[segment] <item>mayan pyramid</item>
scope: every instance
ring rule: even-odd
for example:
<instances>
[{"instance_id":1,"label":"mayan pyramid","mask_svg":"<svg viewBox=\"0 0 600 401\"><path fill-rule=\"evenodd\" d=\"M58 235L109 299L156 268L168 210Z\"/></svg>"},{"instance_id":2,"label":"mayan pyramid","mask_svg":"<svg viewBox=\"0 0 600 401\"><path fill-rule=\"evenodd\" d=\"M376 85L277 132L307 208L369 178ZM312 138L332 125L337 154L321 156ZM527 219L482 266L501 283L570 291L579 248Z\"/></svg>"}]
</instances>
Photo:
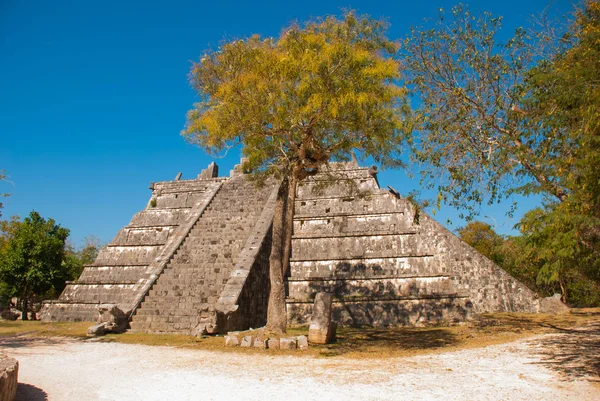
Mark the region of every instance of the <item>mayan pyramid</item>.
<instances>
[{"instance_id":1,"label":"mayan pyramid","mask_svg":"<svg viewBox=\"0 0 600 401\"><path fill-rule=\"evenodd\" d=\"M540 304L537 295L423 212L416 223L412 205L395 191L380 188L374 169L360 167L356 162L332 163L322 172L298 184L295 208L291 262L286 284L288 320L294 324L308 324L315 295L323 290L334 294L334 320L341 324L382 326L434 324L466 320L471 313L494 312L537 312ZM152 194L145 209L135 215L130 222L84 271L77 281L69 282L58 300L46 303L41 314L44 321L96 321L98 304L115 304L130 316L132 331L191 334L210 326L221 332L265 325L269 289L268 268L271 224L278 184L274 181L258 189L237 166L228 177L218 177L216 164L212 164L195 179L151 183Z\"/></svg>"}]
</instances>

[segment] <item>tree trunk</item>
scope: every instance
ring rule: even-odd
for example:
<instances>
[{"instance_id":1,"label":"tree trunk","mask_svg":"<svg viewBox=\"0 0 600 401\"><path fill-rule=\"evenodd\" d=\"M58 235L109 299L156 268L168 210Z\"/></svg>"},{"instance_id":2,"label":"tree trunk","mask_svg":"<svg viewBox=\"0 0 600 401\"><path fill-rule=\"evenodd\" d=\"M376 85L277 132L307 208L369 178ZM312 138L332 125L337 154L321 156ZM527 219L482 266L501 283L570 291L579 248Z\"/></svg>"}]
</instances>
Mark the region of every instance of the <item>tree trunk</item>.
<instances>
[{"instance_id":1,"label":"tree trunk","mask_svg":"<svg viewBox=\"0 0 600 401\"><path fill-rule=\"evenodd\" d=\"M546 174L544 174L534 163L530 163L528 160L522 159L518 161L533 177L536 181L552 195L557 198L560 202L564 202L567 198L567 193L565 189L560 187L551 181ZM515 146L527 154L528 156L533 157L531 149L523 144L520 139L512 139Z\"/></svg>"},{"instance_id":2,"label":"tree trunk","mask_svg":"<svg viewBox=\"0 0 600 401\"><path fill-rule=\"evenodd\" d=\"M272 231L272 243L269 264L270 262L270 286L271 284L268 306L266 330L278 334L282 334L286 332L287 323L286 318L285 294L282 259L283 253L284 220L285 204L288 188L288 181L286 178L280 186L276 202L273 220Z\"/></svg>"},{"instance_id":3,"label":"tree trunk","mask_svg":"<svg viewBox=\"0 0 600 401\"><path fill-rule=\"evenodd\" d=\"M564 304L567 304L567 293L564 283L563 285L562 273L559 277L559 283L561 290L561 299Z\"/></svg>"},{"instance_id":4,"label":"tree trunk","mask_svg":"<svg viewBox=\"0 0 600 401\"><path fill-rule=\"evenodd\" d=\"M296 188L297 180L296 174L293 174L289 181L289 185L285 213L284 233L283 242L283 256L282 260L283 272L283 276L285 279L290 267L291 247L291 243L293 232L293 219L295 211Z\"/></svg>"}]
</instances>

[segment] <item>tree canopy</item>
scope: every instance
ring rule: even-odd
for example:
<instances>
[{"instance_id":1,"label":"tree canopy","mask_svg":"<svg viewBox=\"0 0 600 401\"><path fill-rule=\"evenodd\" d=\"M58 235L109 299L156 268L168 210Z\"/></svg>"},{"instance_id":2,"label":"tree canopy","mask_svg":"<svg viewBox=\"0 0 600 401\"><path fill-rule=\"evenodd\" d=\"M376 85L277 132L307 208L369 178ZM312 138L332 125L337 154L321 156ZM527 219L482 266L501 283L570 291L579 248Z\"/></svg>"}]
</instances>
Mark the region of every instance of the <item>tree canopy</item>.
<instances>
[{"instance_id":1,"label":"tree canopy","mask_svg":"<svg viewBox=\"0 0 600 401\"><path fill-rule=\"evenodd\" d=\"M565 301L574 283L600 279L600 173L597 167L600 163L600 92L598 85L600 70L600 2L589 0L576 13L576 20L562 37L519 28L512 39L504 43L496 41L502 20L486 13L478 17L462 6L454 7L450 16L444 15L433 29L415 29L405 43L403 57L407 82L417 90L416 114L418 133L410 138L414 159L422 163L428 184L439 191L440 199L465 210L472 216L482 201L494 202L514 193L524 194L539 193L546 197L543 206L526 214L519 224L523 238L522 249L536 272L538 284L559 283ZM540 53L540 48L553 50Z\"/></svg>"},{"instance_id":2,"label":"tree canopy","mask_svg":"<svg viewBox=\"0 0 600 401\"><path fill-rule=\"evenodd\" d=\"M487 223L476 221L472 221L464 227L458 230L458 233L461 239L495 262L496 263L501 264L502 260L497 249L503 245L503 238L495 232L491 226Z\"/></svg>"},{"instance_id":3,"label":"tree canopy","mask_svg":"<svg viewBox=\"0 0 600 401\"><path fill-rule=\"evenodd\" d=\"M563 201L569 193L555 164L573 150L574 138L542 121L538 113L529 110L530 98L535 94L528 81L531 70L541 58L538 49L540 35L519 28L512 39L502 43L498 38L502 25L502 17L495 17L488 13L474 15L464 6L460 5L452 8L450 13L442 12L433 29L413 28L411 34L405 39L401 57L407 84L414 89L417 133L410 138L415 160L426 165L423 171L423 182L440 193L440 198L449 204L465 210L466 216L473 216L482 202L494 203L513 193L543 193Z\"/></svg>"},{"instance_id":4,"label":"tree canopy","mask_svg":"<svg viewBox=\"0 0 600 401\"><path fill-rule=\"evenodd\" d=\"M369 157L384 165L398 165L398 154L403 135L403 123L400 111L405 105L406 91L396 84L400 76L399 62L392 57L397 50L397 45L386 37L386 23L348 12L341 18L329 17L287 27L278 38L263 38L257 35L223 44L218 50L206 52L192 68L191 81L201 99L189 113L186 127L182 133L189 141L211 152L221 152L239 144L247 161L243 167L259 178L273 176L283 180L278 196L273 225L273 236L270 263L271 287L267 327L275 331L285 331L285 298L283 284L283 272L289 258L296 182L316 173L330 160L349 160L353 150L361 157Z\"/></svg>"},{"instance_id":5,"label":"tree canopy","mask_svg":"<svg viewBox=\"0 0 600 401\"><path fill-rule=\"evenodd\" d=\"M247 169L285 177L295 167L307 172L333 159L349 159L353 150L382 162L394 163L395 159L389 156L398 150L402 124L398 110L404 102L405 91L394 83L400 76L399 63L391 57L398 47L385 36L386 24L349 12L341 19L331 17L285 28L279 38L262 38L258 35L224 44L216 51L206 53L192 67L191 82L202 98L188 114L188 122L183 134L188 140L212 152L220 152L237 144L243 144L243 154L248 158Z\"/></svg>"},{"instance_id":6,"label":"tree canopy","mask_svg":"<svg viewBox=\"0 0 600 401\"><path fill-rule=\"evenodd\" d=\"M65 281L70 279L69 271L64 267L63 262L65 242L69 234L69 230L56 224L54 220L42 218L39 213L33 211L22 222L14 221L2 227L7 228L8 240L0 251L0 280L3 284L3 290L8 293L4 295L20 297L23 319L26 320L31 300L42 295L51 289L64 287Z\"/></svg>"},{"instance_id":7,"label":"tree canopy","mask_svg":"<svg viewBox=\"0 0 600 401\"><path fill-rule=\"evenodd\" d=\"M81 274L87 264L92 264L97 257L103 245L99 238L92 235L93 236L88 236L83 239L83 243L79 246L75 246L69 241L66 242L65 247L65 252L63 261L63 265L69 272L70 279L77 279Z\"/></svg>"}]
</instances>

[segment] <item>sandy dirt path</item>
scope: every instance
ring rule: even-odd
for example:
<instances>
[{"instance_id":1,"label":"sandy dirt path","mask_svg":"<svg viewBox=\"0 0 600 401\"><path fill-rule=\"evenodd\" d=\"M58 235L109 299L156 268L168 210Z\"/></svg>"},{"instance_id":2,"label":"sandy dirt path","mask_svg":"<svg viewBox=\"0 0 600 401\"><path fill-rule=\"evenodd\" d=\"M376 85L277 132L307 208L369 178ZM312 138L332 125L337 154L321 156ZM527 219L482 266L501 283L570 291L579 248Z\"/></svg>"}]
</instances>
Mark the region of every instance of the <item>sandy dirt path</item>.
<instances>
[{"instance_id":1,"label":"sandy dirt path","mask_svg":"<svg viewBox=\"0 0 600 401\"><path fill-rule=\"evenodd\" d=\"M564 352L548 352L561 342L561 336L540 336L535 338L507 344L406 358L366 359L298 357L235 353L225 353L175 348L52 339L8 338L0 339L0 348L20 362L18 400L49 400L53 401L76 400L386 400L600 400L600 388L585 370L571 376L560 370L568 362L557 359Z\"/></svg>"}]
</instances>

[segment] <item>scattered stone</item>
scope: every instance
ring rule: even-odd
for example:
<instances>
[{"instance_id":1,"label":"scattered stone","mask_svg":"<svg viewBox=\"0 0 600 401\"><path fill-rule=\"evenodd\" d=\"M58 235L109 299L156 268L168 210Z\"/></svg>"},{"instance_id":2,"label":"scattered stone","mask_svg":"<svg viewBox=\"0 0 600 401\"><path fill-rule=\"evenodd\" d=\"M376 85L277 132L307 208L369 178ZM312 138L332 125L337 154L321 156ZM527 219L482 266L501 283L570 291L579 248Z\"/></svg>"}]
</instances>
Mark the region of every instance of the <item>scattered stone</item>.
<instances>
[{"instance_id":1,"label":"scattered stone","mask_svg":"<svg viewBox=\"0 0 600 401\"><path fill-rule=\"evenodd\" d=\"M0 311L0 318L4 320L14 321L18 319L20 315L19 311L16 310L12 308Z\"/></svg>"},{"instance_id":2,"label":"scattered stone","mask_svg":"<svg viewBox=\"0 0 600 401\"><path fill-rule=\"evenodd\" d=\"M266 349L267 347L267 340L263 340L257 337L254 341L253 343L253 347L257 348Z\"/></svg>"},{"instance_id":3,"label":"scattered stone","mask_svg":"<svg viewBox=\"0 0 600 401\"><path fill-rule=\"evenodd\" d=\"M240 344L239 337L234 335L229 335L225 336L225 345L228 346L239 346Z\"/></svg>"},{"instance_id":4,"label":"scattered stone","mask_svg":"<svg viewBox=\"0 0 600 401\"><path fill-rule=\"evenodd\" d=\"M281 338L279 342L280 342L280 349L290 350L298 348L297 347L297 341L295 337L289 337L285 338Z\"/></svg>"},{"instance_id":5,"label":"scattered stone","mask_svg":"<svg viewBox=\"0 0 600 401\"><path fill-rule=\"evenodd\" d=\"M280 349L280 342L278 338L269 338L267 341L267 345L268 349Z\"/></svg>"},{"instance_id":6,"label":"scattered stone","mask_svg":"<svg viewBox=\"0 0 600 401\"><path fill-rule=\"evenodd\" d=\"M105 327L105 323L98 323L98 324L91 326L87 328L86 335L89 337L97 336L101 336L105 335L106 332Z\"/></svg>"},{"instance_id":7,"label":"scattered stone","mask_svg":"<svg viewBox=\"0 0 600 401\"><path fill-rule=\"evenodd\" d=\"M207 334L206 325L207 324L201 323L194 327L190 333L191 336L196 337L201 337Z\"/></svg>"},{"instance_id":8,"label":"scattered stone","mask_svg":"<svg viewBox=\"0 0 600 401\"><path fill-rule=\"evenodd\" d=\"M543 298L540 303L540 312L543 313L555 314L555 315L567 313L570 311L570 308L562 302L561 298L561 294L557 293L550 297Z\"/></svg>"},{"instance_id":9,"label":"scattered stone","mask_svg":"<svg viewBox=\"0 0 600 401\"><path fill-rule=\"evenodd\" d=\"M306 336L302 335L297 337L296 336L297 342L297 347L300 349L308 349L308 339Z\"/></svg>"},{"instance_id":10,"label":"scattered stone","mask_svg":"<svg viewBox=\"0 0 600 401\"><path fill-rule=\"evenodd\" d=\"M320 292L316 294L313 308L313 312L309 329L308 341L317 344L326 344L334 341L336 325L332 324L331 315L333 296L331 293Z\"/></svg>"},{"instance_id":11,"label":"scattered stone","mask_svg":"<svg viewBox=\"0 0 600 401\"><path fill-rule=\"evenodd\" d=\"M18 361L12 358L8 358L4 353L0 353L0 401L13 401L16 397L18 382L18 370L19 366Z\"/></svg>"},{"instance_id":12,"label":"scattered stone","mask_svg":"<svg viewBox=\"0 0 600 401\"><path fill-rule=\"evenodd\" d=\"M126 314L114 304L102 304L98 306L98 310L99 314L98 323L103 323L105 332L116 333L123 333L129 327L128 318Z\"/></svg>"},{"instance_id":13,"label":"scattered stone","mask_svg":"<svg viewBox=\"0 0 600 401\"><path fill-rule=\"evenodd\" d=\"M241 347L251 347L253 342L253 337L251 336L244 336L241 343Z\"/></svg>"}]
</instances>

